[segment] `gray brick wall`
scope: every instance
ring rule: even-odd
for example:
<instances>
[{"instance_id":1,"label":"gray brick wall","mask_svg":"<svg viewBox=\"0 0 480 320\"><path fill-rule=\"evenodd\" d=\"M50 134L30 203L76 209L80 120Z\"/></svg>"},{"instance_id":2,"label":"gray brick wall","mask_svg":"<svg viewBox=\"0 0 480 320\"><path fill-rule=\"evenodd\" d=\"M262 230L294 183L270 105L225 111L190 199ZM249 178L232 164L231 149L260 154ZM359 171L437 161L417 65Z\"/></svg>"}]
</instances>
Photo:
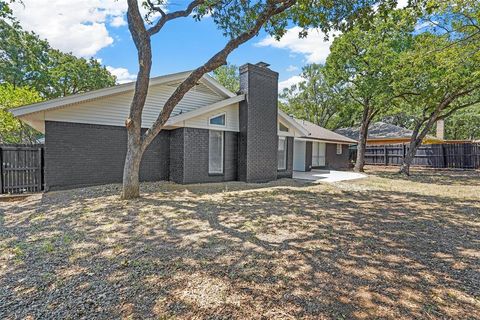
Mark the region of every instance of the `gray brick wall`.
<instances>
[{"instance_id":1,"label":"gray brick wall","mask_svg":"<svg viewBox=\"0 0 480 320\"><path fill-rule=\"evenodd\" d=\"M170 156L169 160L170 166L170 173L169 177L171 181L178 183L184 183L184 128L181 128L170 131Z\"/></svg>"},{"instance_id":2,"label":"gray brick wall","mask_svg":"<svg viewBox=\"0 0 480 320\"><path fill-rule=\"evenodd\" d=\"M240 103L239 114L240 126L238 172L239 179L248 182L263 182L275 180L277 176L277 150L278 144L277 125L278 109L277 111L278 97L278 74L265 67L249 64L240 67L240 91L246 94L246 100Z\"/></svg>"},{"instance_id":3,"label":"gray brick wall","mask_svg":"<svg viewBox=\"0 0 480 320\"><path fill-rule=\"evenodd\" d=\"M123 168L126 152L126 142L127 136L126 129L122 127L46 121L45 126L45 181L47 190L63 189L82 186L122 182ZM162 131L152 143L146 151L141 164L140 179L146 181L169 180L169 131Z\"/></svg>"},{"instance_id":4,"label":"gray brick wall","mask_svg":"<svg viewBox=\"0 0 480 320\"><path fill-rule=\"evenodd\" d=\"M293 146L294 138L292 137L287 137L287 166L286 170L281 170L277 172L277 178L292 178L293 172Z\"/></svg>"},{"instance_id":5,"label":"gray brick wall","mask_svg":"<svg viewBox=\"0 0 480 320\"><path fill-rule=\"evenodd\" d=\"M224 132L224 174L209 174L208 170L209 166L208 157L209 147L209 130L205 129L189 128L180 128L172 131L171 135L170 154L170 172L170 179L178 183L198 183L213 182L232 181L237 180L238 152L238 133L228 131Z\"/></svg>"},{"instance_id":6,"label":"gray brick wall","mask_svg":"<svg viewBox=\"0 0 480 320\"><path fill-rule=\"evenodd\" d=\"M342 154L337 156L336 151L336 144L328 143L326 145L326 167L330 169L343 169L348 168L350 167L349 156L348 145L342 145Z\"/></svg>"}]
</instances>

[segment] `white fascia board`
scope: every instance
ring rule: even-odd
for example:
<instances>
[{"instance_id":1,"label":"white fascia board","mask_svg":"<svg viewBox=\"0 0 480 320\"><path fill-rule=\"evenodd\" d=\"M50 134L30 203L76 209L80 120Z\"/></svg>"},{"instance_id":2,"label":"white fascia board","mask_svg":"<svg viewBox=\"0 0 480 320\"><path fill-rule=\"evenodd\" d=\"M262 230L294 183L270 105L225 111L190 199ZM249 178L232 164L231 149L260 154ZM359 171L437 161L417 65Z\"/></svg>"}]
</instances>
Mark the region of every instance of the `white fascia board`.
<instances>
[{"instance_id":1,"label":"white fascia board","mask_svg":"<svg viewBox=\"0 0 480 320\"><path fill-rule=\"evenodd\" d=\"M201 79L206 86L223 96L231 98L236 96L238 95L232 92L222 85L215 79L209 75L205 74L202 79Z\"/></svg>"},{"instance_id":2,"label":"white fascia board","mask_svg":"<svg viewBox=\"0 0 480 320\"><path fill-rule=\"evenodd\" d=\"M168 126L173 126L178 123L195 117L205 113L210 112L241 101L245 100L245 95L244 94L229 98L204 107L199 108L195 110L179 115L173 117L168 120L165 125Z\"/></svg>"},{"instance_id":3,"label":"white fascia board","mask_svg":"<svg viewBox=\"0 0 480 320\"><path fill-rule=\"evenodd\" d=\"M89 92L77 94L65 97L58 98L47 101L8 110L15 116L20 116L31 113L43 111L68 105L70 105L82 102L122 93L135 89L135 82L131 82L124 84L116 85L112 87L96 90ZM152 78L149 85L151 86L180 80L188 76L192 71L186 71Z\"/></svg>"},{"instance_id":4,"label":"white fascia board","mask_svg":"<svg viewBox=\"0 0 480 320\"><path fill-rule=\"evenodd\" d=\"M357 142L348 142L344 141L328 140L319 139L305 138L300 137L300 138L295 137L294 140L304 141L315 142L327 143L334 144L344 144L346 145L357 144Z\"/></svg>"},{"instance_id":5,"label":"white fascia board","mask_svg":"<svg viewBox=\"0 0 480 320\"><path fill-rule=\"evenodd\" d=\"M305 135L309 135L310 134L306 129L280 109L278 109L278 115L285 121L299 131Z\"/></svg>"},{"instance_id":6,"label":"white fascia board","mask_svg":"<svg viewBox=\"0 0 480 320\"><path fill-rule=\"evenodd\" d=\"M278 136L283 137L294 137L294 134L289 132L279 131L277 133Z\"/></svg>"}]
</instances>

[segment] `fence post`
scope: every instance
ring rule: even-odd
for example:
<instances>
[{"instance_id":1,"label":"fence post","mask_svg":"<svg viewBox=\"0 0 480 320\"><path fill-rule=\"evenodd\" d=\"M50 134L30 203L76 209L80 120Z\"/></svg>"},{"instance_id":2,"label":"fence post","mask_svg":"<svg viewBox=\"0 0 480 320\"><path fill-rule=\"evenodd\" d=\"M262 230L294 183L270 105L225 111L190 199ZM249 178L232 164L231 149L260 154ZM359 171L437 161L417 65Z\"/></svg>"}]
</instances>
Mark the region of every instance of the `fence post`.
<instances>
[{"instance_id":1,"label":"fence post","mask_svg":"<svg viewBox=\"0 0 480 320\"><path fill-rule=\"evenodd\" d=\"M38 163L37 178L38 190L36 191L41 191L42 189L42 148L40 147L37 148L38 156L37 165Z\"/></svg>"},{"instance_id":2,"label":"fence post","mask_svg":"<svg viewBox=\"0 0 480 320\"><path fill-rule=\"evenodd\" d=\"M0 194L3 194L4 187L3 174L3 150L0 146Z\"/></svg>"},{"instance_id":3,"label":"fence post","mask_svg":"<svg viewBox=\"0 0 480 320\"><path fill-rule=\"evenodd\" d=\"M388 146L384 145L384 165L387 166L388 164L387 151L387 147Z\"/></svg>"},{"instance_id":4,"label":"fence post","mask_svg":"<svg viewBox=\"0 0 480 320\"><path fill-rule=\"evenodd\" d=\"M441 167L445 168L448 168L448 159L446 150L446 146L445 144L441 144L442 148L440 149L442 150L443 166Z\"/></svg>"}]
</instances>

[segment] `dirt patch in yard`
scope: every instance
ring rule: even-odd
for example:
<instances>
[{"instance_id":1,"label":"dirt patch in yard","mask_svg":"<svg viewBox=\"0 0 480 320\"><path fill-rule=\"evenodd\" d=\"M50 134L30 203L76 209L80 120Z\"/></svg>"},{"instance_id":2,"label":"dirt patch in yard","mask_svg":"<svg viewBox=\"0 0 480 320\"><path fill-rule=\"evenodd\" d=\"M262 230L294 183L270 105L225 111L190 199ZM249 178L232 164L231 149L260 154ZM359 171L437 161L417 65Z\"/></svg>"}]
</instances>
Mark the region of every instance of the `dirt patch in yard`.
<instances>
[{"instance_id":1,"label":"dirt patch in yard","mask_svg":"<svg viewBox=\"0 0 480 320\"><path fill-rule=\"evenodd\" d=\"M133 201L122 201L118 198L119 186L113 185L36 195L22 202L0 203L0 319L13 319L30 317L36 319L52 318L257 319L319 319L480 318L480 187L466 178L462 183L447 183L443 179L457 181L449 175L436 182L419 181L415 178L400 180L386 172L377 170L370 178L340 183L311 185L288 180L258 185L234 183L182 186L169 183L151 183L142 185L144 197Z\"/></svg>"}]
</instances>

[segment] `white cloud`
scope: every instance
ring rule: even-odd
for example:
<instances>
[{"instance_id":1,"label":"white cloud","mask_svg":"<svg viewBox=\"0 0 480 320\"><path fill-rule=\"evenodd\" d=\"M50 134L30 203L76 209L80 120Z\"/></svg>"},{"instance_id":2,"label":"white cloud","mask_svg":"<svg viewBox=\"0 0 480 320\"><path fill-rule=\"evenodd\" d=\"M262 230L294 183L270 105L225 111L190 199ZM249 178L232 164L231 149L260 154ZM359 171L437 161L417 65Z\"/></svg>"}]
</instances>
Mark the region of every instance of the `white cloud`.
<instances>
[{"instance_id":1,"label":"white cloud","mask_svg":"<svg viewBox=\"0 0 480 320\"><path fill-rule=\"evenodd\" d=\"M121 84L131 82L136 80L136 74L131 74L128 69L120 67L119 68L115 68L107 65L106 69L111 73L117 77L117 82Z\"/></svg>"},{"instance_id":2,"label":"white cloud","mask_svg":"<svg viewBox=\"0 0 480 320\"><path fill-rule=\"evenodd\" d=\"M294 72L299 70L299 68L298 67L293 65L289 65L286 70L288 72Z\"/></svg>"},{"instance_id":3,"label":"white cloud","mask_svg":"<svg viewBox=\"0 0 480 320\"><path fill-rule=\"evenodd\" d=\"M333 36L331 36L327 42L324 38L326 36L321 32L314 29L310 29L307 38L298 38L299 33L302 29L299 27L293 27L287 31L287 33L277 42L273 37L269 36L266 37L256 44L258 46L268 46L290 50L291 52L305 55L308 63L324 63L330 52L330 47L333 41Z\"/></svg>"},{"instance_id":4,"label":"white cloud","mask_svg":"<svg viewBox=\"0 0 480 320\"><path fill-rule=\"evenodd\" d=\"M286 88L290 88L292 85L297 84L305 80L305 79L300 76L296 75L298 76L293 76L289 78L286 80L279 82L279 92L281 93Z\"/></svg>"},{"instance_id":5,"label":"white cloud","mask_svg":"<svg viewBox=\"0 0 480 320\"><path fill-rule=\"evenodd\" d=\"M127 25L127 23L124 18L123 16L116 16L115 18L114 16L110 23L111 26L114 27L119 27Z\"/></svg>"},{"instance_id":6,"label":"white cloud","mask_svg":"<svg viewBox=\"0 0 480 320\"><path fill-rule=\"evenodd\" d=\"M17 3L12 5L13 10L15 15L19 20L24 28L35 32L42 38L46 38L51 44L55 48L80 56L87 57L95 55L99 50L112 44L114 40L109 34L106 26L108 22L116 26L120 25L127 8L126 1L106 0L78 0L74 1L66 0L23 0L24 5Z\"/></svg>"}]
</instances>

